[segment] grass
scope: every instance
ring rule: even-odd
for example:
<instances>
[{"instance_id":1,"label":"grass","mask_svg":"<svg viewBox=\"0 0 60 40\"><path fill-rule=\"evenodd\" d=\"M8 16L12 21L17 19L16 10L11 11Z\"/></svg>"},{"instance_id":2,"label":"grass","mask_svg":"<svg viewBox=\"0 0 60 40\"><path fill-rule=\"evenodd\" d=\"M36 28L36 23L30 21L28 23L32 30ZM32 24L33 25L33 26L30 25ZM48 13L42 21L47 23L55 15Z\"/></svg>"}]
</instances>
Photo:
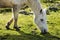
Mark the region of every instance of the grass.
<instances>
[{"instance_id":1,"label":"grass","mask_svg":"<svg viewBox=\"0 0 60 40\"><path fill-rule=\"evenodd\" d=\"M1 13L0 16L0 40L60 40L60 12L49 12L52 14L48 15L47 16L47 21L48 27L49 31L48 29L49 33L44 35L40 34L41 32L37 29L38 30L33 30L36 29L36 26L33 21L33 15L27 15L19 14L18 20L18 24L20 28L21 26L20 31L15 31L15 29L13 29L13 22L10 27L12 30L6 30L5 25L9 20L11 18L11 14L13 13L7 13L5 14Z\"/></svg>"}]
</instances>

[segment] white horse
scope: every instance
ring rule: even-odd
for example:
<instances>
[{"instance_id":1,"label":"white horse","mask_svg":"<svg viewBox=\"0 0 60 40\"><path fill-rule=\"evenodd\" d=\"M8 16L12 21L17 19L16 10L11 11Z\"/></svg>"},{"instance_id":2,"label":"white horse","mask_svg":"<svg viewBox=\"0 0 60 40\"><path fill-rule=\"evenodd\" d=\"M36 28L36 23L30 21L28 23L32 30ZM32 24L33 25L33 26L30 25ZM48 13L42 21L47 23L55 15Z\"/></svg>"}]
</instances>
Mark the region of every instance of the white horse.
<instances>
[{"instance_id":1,"label":"white horse","mask_svg":"<svg viewBox=\"0 0 60 40\"><path fill-rule=\"evenodd\" d=\"M41 2L40 4L39 0L0 0L0 8L4 8L8 7L9 8L13 8L12 11L13 11L13 15L11 19L12 20L8 20L10 21L6 24L6 28L9 29L11 29L9 27L10 25L13 21L14 19L14 28L17 30L19 30L17 23L18 15L19 10L23 7L24 7L25 4L29 6L32 10L33 11L35 16L34 19L34 20L37 25L40 30L41 28L41 33L45 34L46 33L48 32L46 20L46 12L43 8L42 10Z\"/></svg>"}]
</instances>

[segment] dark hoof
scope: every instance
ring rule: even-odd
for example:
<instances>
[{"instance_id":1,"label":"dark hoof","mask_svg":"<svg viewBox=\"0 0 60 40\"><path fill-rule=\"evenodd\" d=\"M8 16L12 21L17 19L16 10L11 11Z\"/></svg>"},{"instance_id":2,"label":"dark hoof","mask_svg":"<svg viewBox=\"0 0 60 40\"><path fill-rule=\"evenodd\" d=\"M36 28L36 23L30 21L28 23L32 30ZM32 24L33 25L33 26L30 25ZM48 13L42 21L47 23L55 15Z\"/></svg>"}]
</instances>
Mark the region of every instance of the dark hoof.
<instances>
[{"instance_id":1,"label":"dark hoof","mask_svg":"<svg viewBox=\"0 0 60 40\"><path fill-rule=\"evenodd\" d=\"M10 30L9 26L6 26L6 29L9 30Z\"/></svg>"},{"instance_id":2,"label":"dark hoof","mask_svg":"<svg viewBox=\"0 0 60 40\"><path fill-rule=\"evenodd\" d=\"M17 30L15 31L20 31L19 27L13 27Z\"/></svg>"}]
</instances>

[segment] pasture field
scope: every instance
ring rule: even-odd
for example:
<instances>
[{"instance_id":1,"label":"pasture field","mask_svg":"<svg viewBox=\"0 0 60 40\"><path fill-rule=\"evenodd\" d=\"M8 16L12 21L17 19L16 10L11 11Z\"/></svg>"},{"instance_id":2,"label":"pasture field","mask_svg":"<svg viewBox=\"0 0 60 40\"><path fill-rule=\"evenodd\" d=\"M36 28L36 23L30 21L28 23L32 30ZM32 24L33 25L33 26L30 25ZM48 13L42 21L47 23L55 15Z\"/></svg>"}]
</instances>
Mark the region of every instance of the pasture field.
<instances>
[{"instance_id":1,"label":"pasture field","mask_svg":"<svg viewBox=\"0 0 60 40\"><path fill-rule=\"evenodd\" d=\"M12 15L11 14L13 13L9 12L11 13L7 13L3 14L5 13L0 13L0 40L60 40L60 11L56 12L50 12L50 15L47 15L47 19L48 31L50 33L48 33L44 35L40 34L41 33L38 29L36 30L35 30L37 27L34 22L33 19L33 15L29 15L19 14L18 20L18 24L20 28L21 26L20 31L15 31L15 29L13 29L13 22L10 27L12 29L10 30L6 30L5 26L7 22L8 22Z\"/></svg>"},{"instance_id":2,"label":"pasture field","mask_svg":"<svg viewBox=\"0 0 60 40\"><path fill-rule=\"evenodd\" d=\"M34 23L33 18L34 15L24 15L24 14L19 14L19 17L18 17L18 25L20 29L20 31L17 31L13 28L13 22L10 27L11 28L11 30L6 30L5 26L7 22L10 20L10 18L12 17L12 13L11 12L8 13L7 11L6 13L3 12L2 13L0 13L0 40L60 40L60 11L54 12L52 11L52 12L50 12L50 15L47 15L47 26L48 26L48 31L49 33L43 35L43 34L42 35L38 28L38 30L36 24ZM42 3L43 5L42 6L47 8L50 5L47 3L46 5L45 3ZM28 8L27 11L30 12ZM47 4L48 4L48 5Z\"/></svg>"}]
</instances>

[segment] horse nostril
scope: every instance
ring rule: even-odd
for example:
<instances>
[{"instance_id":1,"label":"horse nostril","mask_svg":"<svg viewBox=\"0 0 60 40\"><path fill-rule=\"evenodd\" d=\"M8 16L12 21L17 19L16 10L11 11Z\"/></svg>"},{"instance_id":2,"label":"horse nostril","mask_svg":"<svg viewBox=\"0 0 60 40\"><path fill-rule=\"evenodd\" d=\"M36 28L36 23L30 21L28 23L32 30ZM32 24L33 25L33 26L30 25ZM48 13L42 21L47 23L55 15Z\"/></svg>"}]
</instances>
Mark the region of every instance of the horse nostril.
<instances>
[{"instance_id":1,"label":"horse nostril","mask_svg":"<svg viewBox=\"0 0 60 40\"><path fill-rule=\"evenodd\" d=\"M41 19L39 20L43 21L45 20Z\"/></svg>"}]
</instances>

